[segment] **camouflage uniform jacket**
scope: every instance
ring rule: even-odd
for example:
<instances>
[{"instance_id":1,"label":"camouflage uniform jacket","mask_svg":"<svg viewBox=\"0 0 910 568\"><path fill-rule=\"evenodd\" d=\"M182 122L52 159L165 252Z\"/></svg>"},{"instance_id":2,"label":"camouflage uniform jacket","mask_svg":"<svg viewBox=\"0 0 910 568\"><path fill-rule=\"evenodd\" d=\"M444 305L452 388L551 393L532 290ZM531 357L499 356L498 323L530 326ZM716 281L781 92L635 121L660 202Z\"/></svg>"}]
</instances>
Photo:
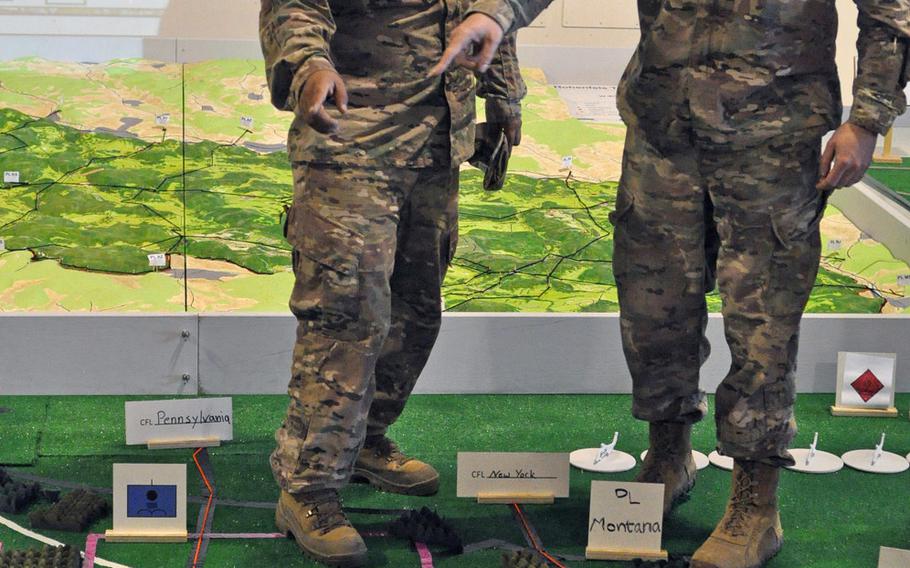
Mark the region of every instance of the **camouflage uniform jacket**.
<instances>
[{"instance_id":1,"label":"camouflage uniform jacket","mask_svg":"<svg viewBox=\"0 0 910 568\"><path fill-rule=\"evenodd\" d=\"M641 128L655 143L676 138L690 127L701 141L711 144L752 146L779 134L806 131L816 134L839 126L843 113L835 57L837 18L835 0L638 0L642 33L639 45L620 86L620 111L627 124ZM907 82L910 41L910 0L855 0L859 8L859 72L854 86L855 98L850 121L876 133L885 133L907 104L903 90Z\"/></svg>"},{"instance_id":2,"label":"camouflage uniform jacket","mask_svg":"<svg viewBox=\"0 0 910 568\"><path fill-rule=\"evenodd\" d=\"M497 0L261 0L260 33L272 103L281 110L294 110L305 82L316 69L334 69L343 77L350 97L349 110L341 119L331 102L326 109L340 121L340 132L329 136L320 135L297 116L289 132L289 154L292 161L362 166L428 167L457 165L469 158L474 149L475 93L495 102L488 109L502 119L521 112L519 103L526 91L519 72L513 33L504 41L489 72L482 76L477 90L471 73L459 68L434 79L426 75L439 59L449 35L470 9L489 12L501 22L524 21L513 12L506 13Z\"/></svg>"}]
</instances>

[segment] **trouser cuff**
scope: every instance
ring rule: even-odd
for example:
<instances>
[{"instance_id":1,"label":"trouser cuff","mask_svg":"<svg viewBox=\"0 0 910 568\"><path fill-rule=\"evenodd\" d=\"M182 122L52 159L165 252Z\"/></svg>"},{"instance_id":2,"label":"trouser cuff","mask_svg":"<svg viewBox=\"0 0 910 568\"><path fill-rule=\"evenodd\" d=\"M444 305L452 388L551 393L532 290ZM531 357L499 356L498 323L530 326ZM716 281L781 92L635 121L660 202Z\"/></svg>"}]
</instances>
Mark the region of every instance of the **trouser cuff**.
<instances>
[{"instance_id":1,"label":"trouser cuff","mask_svg":"<svg viewBox=\"0 0 910 568\"><path fill-rule=\"evenodd\" d=\"M706 416L708 408L706 394L702 390L690 395L676 398L667 403L658 403L653 400L636 396L633 402L633 416L638 419L649 422L670 422L686 424L693 424L699 422Z\"/></svg>"},{"instance_id":2,"label":"trouser cuff","mask_svg":"<svg viewBox=\"0 0 910 568\"><path fill-rule=\"evenodd\" d=\"M730 444L726 444L719 442L717 448L718 453L724 456L730 457L738 461L751 461L761 463L773 467L787 467L795 465L795 460L787 449L781 449L769 454L757 453L750 448L746 448Z\"/></svg>"}]
</instances>

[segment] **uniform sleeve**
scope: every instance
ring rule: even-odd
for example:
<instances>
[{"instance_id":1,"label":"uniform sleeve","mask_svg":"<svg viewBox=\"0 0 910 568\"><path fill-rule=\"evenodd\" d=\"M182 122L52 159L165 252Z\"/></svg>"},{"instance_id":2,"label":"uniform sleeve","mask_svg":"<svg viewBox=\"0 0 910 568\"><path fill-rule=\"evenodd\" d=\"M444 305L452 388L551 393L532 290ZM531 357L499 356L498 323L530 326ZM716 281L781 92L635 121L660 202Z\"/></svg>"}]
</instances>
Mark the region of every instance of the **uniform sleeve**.
<instances>
[{"instance_id":1,"label":"uniform sleeve","mask_svg":"<svg viewBox=\"0 0 910 568\"><path fill-rule=\"evenodd\" d=\"M521 101L527 93L526 86L521 76L517 54L517 38L514 32L504 38L490 67L487 72L480 76L478 95L486 99L487 120L491 122L503 123L512 118L521 118Z\"/></svg>"},{"instance_id":2,"label":"uniform sleeve","mask_svg":"<svg viewBox=\"0 0 910 568\"><path fill-rule=\"evenodd\" d=\"M552 0L476 0L467 13L483 13L493 18L507 33L530 24L542 11L548 7Z\"/></svg>"},{"instance_id":3,"label":"uniform sleeve","mask_svg":"<svg viewBox=\"0 0 910 568\"><path fill-rule=\"evenodd\" d=\"M885 134L891 127L895 119L905 111L907 102L904 90L907 84L910 61L910 0L855 0L859 9L858 72L854 87L854 101L849 121L875 133Z\"/></svg>"},{"instance_id":4,"label":"uniform sleeve","mask_svg":"<svg viewBox=\"0 0 910 568\"><path fill-rule=\"evenodd\" d=\"M336 27L327 0L261 0L260 23L260 39L272 104L280 110L294 110L297 105L297 98L308 77L315 71L321 69L335 69L331 59L329 44Z\"/></svg>"}]
</instances>

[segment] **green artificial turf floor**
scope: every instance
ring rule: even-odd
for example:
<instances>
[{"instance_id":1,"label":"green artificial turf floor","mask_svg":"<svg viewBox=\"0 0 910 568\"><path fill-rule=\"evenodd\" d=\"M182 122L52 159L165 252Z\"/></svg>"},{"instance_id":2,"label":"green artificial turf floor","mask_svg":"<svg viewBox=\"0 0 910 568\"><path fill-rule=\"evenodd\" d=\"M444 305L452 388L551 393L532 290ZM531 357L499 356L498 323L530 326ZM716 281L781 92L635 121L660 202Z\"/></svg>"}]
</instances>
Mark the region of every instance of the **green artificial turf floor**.
<instances>
[{"instance_id":1,"label":"green artificial turf floor","mask_svg":"<svg viewBox=\"0 0 910 568\"><path fill-rule=\"evenodd\" d=\"M442 491L429 499L380 494L361 484L343 490L346 506L370 508L416 508L427 505L451 521L467 544L493 538L524 546L523 536L507 505L481 505L455 497L456 451L568 451L609 441L616 429L622 433L618 447L636 455L646 447L647 427L629 417L630 397L622 395L476 396L414 396L401 420L391 432L405 450L434 464L441 473ZM876 565L879 545L910 549L910 473L880 477L847 469L830 476L811 476L786 471L782 477L781 498L786 545L768 567L864 568ZM123 397L0 397L0 445L0 462L13 471L109 488L115 462L188 462L191 494L202 494L189 451L152 451L123 445ZM210 451L220 499L272 501L277 495L267 464L273 431L283 416L286 400L283 396L234 396L235 442ZM910 424L904 411L899 419L834 418L827 412L834 395L802 395L797 404L801 432L794 445L807 447L815 430L821 433L819 448L837 454L853 449L874 447L883 431L887 434L886 449L903 455L910 451ZM584 555L590 482L599 479L630 480L635 474L601 475L572 470L571 497L550 506L526 506L525 511L550 553ZM665 524L664 546L673 554L691 554L708 535L721 514L729 489L729 473L711 467L701 472L690 500L679 506ZM288 539L252 541L214 540L209 543L206 567L312 566ZM174 568L186 566L191 544L112 544L101 542L98 556L135 567ZM273 532L272 510L233 507L221 504L215 509L214 532ZM370 565L396 568L419 567L421 562L407 543L390 538L368 538ZM501 552L492 550L459 556L433 555L437 567L497 567ZM395 516L357 514L351 520L362 530L381 531ZM706 453L713 448L714 426L708 419L695 428L695 447ZM9 549L39 546L34 542L0 526L0 542ZM82 547L86 535L42 530L51 538ZM566 566L633 566L629 563L566 562ZM198 506L190 504L188 530L194 531ZM103 532L112 523L109 517L92 527L90 532ZM898 395L898 406L905 410L910 402L910 395ZM7 516L28 527L26 514Z\"/></svg>"}]
</instances>

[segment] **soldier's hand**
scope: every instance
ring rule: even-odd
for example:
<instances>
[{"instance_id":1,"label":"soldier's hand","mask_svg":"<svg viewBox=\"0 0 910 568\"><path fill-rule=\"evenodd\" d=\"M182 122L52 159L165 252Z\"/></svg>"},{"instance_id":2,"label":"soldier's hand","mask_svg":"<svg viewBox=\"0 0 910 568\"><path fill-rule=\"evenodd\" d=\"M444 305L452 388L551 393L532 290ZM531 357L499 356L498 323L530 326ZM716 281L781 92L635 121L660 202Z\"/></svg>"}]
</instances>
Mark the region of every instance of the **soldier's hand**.
<instances>
[{"instance_id":1,"label":"soldier's hand","mask_svg":"<svg viewBox=\"0 0 910 568\"><path fill-rule=\"evenodd\" d=\"M319 132L325 134L330 134L338 131L339 127L338 121L334 119L327 113L325 106L329 98L333 98L335 105L343 115L347 111L348 97L345 85L340 75L332 69L321 69L316 71L307 79L298 102L297 113L302 116L306 123Z\"/></svg>"},{"instance_id":2,"label":"soldier's hand","mask_svg":"<svg viewBox=\"0 0 910 568\"><path fill-rule=\"evenodd\" d=\"M827 144L822 156L819 173L819 180L815 187L819 190L828 191L843 187L847 187L859 182L865 174L871 163L877 138L876 134L852 123L846 123L837 129Z\"/></svg>"},{"instance_id":3,"label":"soldier's hand","mask_svg":"<svg viewBox=\"0 0 910 568\"><path fill-rule=\"evenodd\" d=\"M467 17L452 33L447 47L438 63L430 72L429 76L438 76L445 72L454 62L462 66L480 73L486 72L504 35L503 28L492 18L482 13L474 13ZM475 52L468 52L479 47Z\"/></svg>"}]
</instances>

